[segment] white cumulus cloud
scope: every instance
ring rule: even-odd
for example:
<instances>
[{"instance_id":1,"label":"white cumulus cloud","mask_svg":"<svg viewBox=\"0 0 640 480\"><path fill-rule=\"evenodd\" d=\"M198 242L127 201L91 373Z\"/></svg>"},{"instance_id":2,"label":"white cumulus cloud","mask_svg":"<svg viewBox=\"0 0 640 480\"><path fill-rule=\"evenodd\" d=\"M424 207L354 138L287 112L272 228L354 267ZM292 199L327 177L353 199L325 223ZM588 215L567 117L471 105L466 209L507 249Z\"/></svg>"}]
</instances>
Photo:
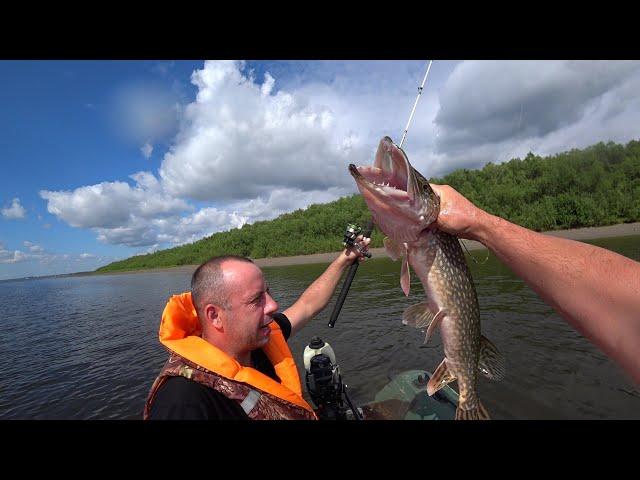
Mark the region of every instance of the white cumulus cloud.
<instances>
[{"instance_id":1,"label":"white cumulus cloud","mask_svg":"<svg viewBox=\"0 0 640 480\"><path fill-rule=\"evenodd\" d=\"M41 246L33 243L29 241L25 241L23 242L24 246L28 248L30 252L35 253L43 253L45 249Z\"/></svg>"},{"instance_id":2,"label":"white cumulus cloud","mask_svg":"<svg viewBox=\"0 0 640 480\"><path fill-rule=\"evenodd\" d=\"M152 250L190 242L211 234L280 215L316 203L324 203L357 191L347 169L348 163L370 164L381 136L388 135L399 142L426 68L426 61L269 62L262 67L239 61L208 61L190 77L198 92L191 102L180 106L171 95L152 89L132 89L122 94L118 110L132 125L123 124L148 158L152 153L155 140L176 132L157 172L139 172L131 176L133 185L124 181L107 181L66 191L40 191L50 212L73 227L92 229L102 242ZM497 61L435 62L432 67L404 145L413 164L426 176L442 175L461 167L473 168L527 154L528 150L543 156L604 141L625 142L638 137L637 129L640 119L640 61Z\"/></svg>"},{"instance_id":3,"label":"white cumulus cloud","mask_svg":"<svg viewBox=\"0 0 640 480\"><path fill-rule=\"evenodd\" d=\"M20 203L19 198L13 198L11 206L2 209L1 212L4 218L9 219L19 219L24 218L26 214L26 210L24 208Z\"/></svg>"},{"instance_id":4,"label":"white cumulus cloud","mask_svg":"<svg viewBox=\"0 0 640 480\"><path fill-rule=\"evenodd\" d=\"M40 191L49 211L73 227L93 229L101 242L151 249L189 242L208 235L279 215L315 203L327 202L356 191L347 169L349 163L361 164L371 160L380 136L389 133L389 124L401 132L400 120L409 110L416 87L415 83L423 72L423 62L398 63L386 62L335 63L313 62L305 64L317 81L298 82L295 76L265 72L258 77L244 62L210 61L192 74L192 82L198 89L195 99L185 107L173 106L158 91L131 89L121 95L118 111L137 124L132 130L136 139L144 139L143 154L151 154L152 140L162 129L154 117L175 118L158 112L178 112L179 130L163 159L157 175L148 172L132 175L136 185L118 181L80 187L72 191ZM278 71L287 64L283 62L271 64ZM388 114L395 101L403 106Z\"/></svg>"},{"instance_id":5,"label":"white cumulus cloud","mask_svg":"<svg viewBox=\"0 0 640 480\"><path fill-rule=\"evenodd\" d=\"M44 190L40 192L41 197L48 201L47 209L51 213L62 219L72 226L82 228L111 228L134 227L138 224L139 220L146 220L158 217L169 216L183 211L192 209L184 200L167 195L163 190L156 178L148 172L140 172L130 176L137 183L133 187L125 182L104 182L99 184L77 188L73 191L48 191Z\"/></svg>"},{"instance_id":6,"label":"white cumulus cloud","mask_svg":"<svg viewBox=\"0 0 640 480\"><path fill-rule=\"evenodd\" d=\"M174 195L202 200L231 200L261 196L276 188L295 187L304 191L309 191L349 185L353 182L346 172L347 163L361 163L367 158L370 146L364 145L353 131L337 128L334 111L321 103L311 102L309 95L285 92L283 89L272 95L275 79L267 74L261 87L243 72L244 62L221 61L217 62L206 62L203 69L193 73L192 80L199 90L195 101L186 107L182 127L177 142L164 157L159 174L167 191Z\"/></svg>"},{"instance_id":7,"label":"white cumulus cloud","mask_svg":"<svg viewBox=\"0 0 640 480\"><path fill-rule=\"evenodd\" d=\"M2 243L0 243L0 264L11 264L20 262L25 261L28 257L28 255L18 250L10 251L6 249Z\"/></svg>"},{"instance_id":8,"label":"white cumulus cloud","mask_svg":"<svg viewBox=\"0 0 640 480\"><path fill-rule=\"evenodd\" d=\"M440 158L434 169L441 173L461 167L478 167L489 161L498 162L525 155L530 151L544 156L575 148L582 148L600 141L615 141L624 143L638 136L636 126L640 116L640 106L637 93L640 89L640 61L471 61L458 64L444 87L439 99L439 108L435 120L438 136L436 152Z\"/></svg>"}]
</instances>

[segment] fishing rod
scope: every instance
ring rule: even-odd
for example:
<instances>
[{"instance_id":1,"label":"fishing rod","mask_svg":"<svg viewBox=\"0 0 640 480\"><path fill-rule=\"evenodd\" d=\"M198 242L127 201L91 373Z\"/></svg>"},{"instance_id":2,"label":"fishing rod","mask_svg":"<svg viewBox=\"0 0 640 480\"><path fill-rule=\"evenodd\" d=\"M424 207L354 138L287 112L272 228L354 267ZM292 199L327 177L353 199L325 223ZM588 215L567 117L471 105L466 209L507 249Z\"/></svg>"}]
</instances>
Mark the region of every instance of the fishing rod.
<instances>
[{"instance_id":1,"label":"fishing rod","mask_svg":"<svg viewBox=\"0 0 640 480\"><path fill-rule=\"evenodd\" d=\"M358 268L360 262L357 258L350 267L349 271L339 295L330 318L328 325L331 328L333 328L340 312ZM425 75L419 88L418 89L418 94L415 101L401 140L399 146L401 149L404 142L417 105L422 92L432 64L432 60L430 60ZM367 224L363 233L363 237L370 237L374 226L373 219L370 219Z\"/></svg>"},{"instance_id":2,"label":"fishing rod","mask_svg":"<svg viewBox=\"0 0 640 480\"><path fill-rule=\"evenodd\" d=\"M335 305L328 324L329 328L333 328L347 295L360 263L359 259L356 259L350 267L346 278ZM370 219L363 233L363 237L370 237L374 226L372 218Z\"/></svg>"}]
</instances>

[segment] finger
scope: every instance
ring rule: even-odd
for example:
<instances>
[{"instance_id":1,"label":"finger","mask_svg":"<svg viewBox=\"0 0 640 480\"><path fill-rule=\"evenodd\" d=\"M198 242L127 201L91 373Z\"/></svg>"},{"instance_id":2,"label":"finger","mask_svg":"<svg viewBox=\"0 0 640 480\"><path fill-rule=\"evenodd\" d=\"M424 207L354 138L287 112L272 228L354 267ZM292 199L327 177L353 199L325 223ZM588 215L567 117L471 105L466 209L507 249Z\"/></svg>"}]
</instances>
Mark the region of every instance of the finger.
<instances>
[{"instance_id":1,"label":"finger","mask_svg":"<svg viewBox=\"0 0 640 480\"><path fill-rule=\"evenodd\" d=\"M438 197L442 197L442 189L440 185L430 183L429 185L436 194Z\"/></svg>"}]
</instances>

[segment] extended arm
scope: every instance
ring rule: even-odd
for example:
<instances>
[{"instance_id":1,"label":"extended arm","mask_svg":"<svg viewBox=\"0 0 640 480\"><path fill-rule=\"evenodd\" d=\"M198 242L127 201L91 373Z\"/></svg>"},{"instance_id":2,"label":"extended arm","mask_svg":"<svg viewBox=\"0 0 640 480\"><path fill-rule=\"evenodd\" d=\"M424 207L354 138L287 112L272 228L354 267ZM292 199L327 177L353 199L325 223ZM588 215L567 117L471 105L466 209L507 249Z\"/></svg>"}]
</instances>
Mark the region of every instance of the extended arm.
<instances>
[{"instance_id":1,"label":"extended arm","mask_svg":"<svg viewBox=\"0 0 640 480\"><path fill-rule=\"evenodd\" d=\"M322 311L327 305L345 269L352 264L357 257L361 262L365 258L353 248L349 248L344 250L312 284L306 289L298 300L290 307L283 312L287 316L291 323L292 328L291 337L309 322L308 321ZM359 236L357 240L364 246L368 246L370 239Z\"/></svg>"},{"instance_id":2,"label":"extended arm","mask_svg":"<svg viewBox=\"0 0 640 480\"><path fill-rule=\"evenodd\" d=\"M529 285L541 298L559 312L561 316L627 371L636 383L640 383L640 277L640 263L611 251L585 243L546 235L532 231L480 210L450 187L433 185L434 189L441 197L441 212L437 220L439 228L461 237L479 241L489 248L498 258Z\"/></svg>"}]
</instances>

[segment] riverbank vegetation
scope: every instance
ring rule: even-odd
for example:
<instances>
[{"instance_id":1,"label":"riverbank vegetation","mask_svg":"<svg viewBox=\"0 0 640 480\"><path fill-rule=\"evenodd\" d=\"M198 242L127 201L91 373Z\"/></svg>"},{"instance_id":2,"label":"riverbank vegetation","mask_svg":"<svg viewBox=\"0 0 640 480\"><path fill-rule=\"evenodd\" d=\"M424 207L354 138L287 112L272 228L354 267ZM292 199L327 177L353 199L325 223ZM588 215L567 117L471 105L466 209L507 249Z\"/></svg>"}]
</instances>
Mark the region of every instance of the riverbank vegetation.
<instances>
[{"instance_id":1,"label":"riverbank vegetation","mask_svg":"<svg viewBox=\"0 0 640 480\"><path fill-rule=\"evenodd\" d=\"M461 169L441 178L431 178L430 182L451 185L477 205L491 213L528 228L539 231L608 225L640 221L640 141L632 141L627 144L600 143L582 150L577 149L544 158L530 153L523 159L517 158L498 165L490 163L479 170ZM215 255L229 253L257 258L287 256L338 251L341 247L345 226L352 221L365 226L370 215L360 194L319 205L313 205L304 210L298 210L269 221L263 221L225 232L219 232L193 243L144 255L139 255L101 267L97 271L102 272L198 264ZM372 237L372 247L382 247L382 235L374 230Z\"/></svg>"}]
</instances>

